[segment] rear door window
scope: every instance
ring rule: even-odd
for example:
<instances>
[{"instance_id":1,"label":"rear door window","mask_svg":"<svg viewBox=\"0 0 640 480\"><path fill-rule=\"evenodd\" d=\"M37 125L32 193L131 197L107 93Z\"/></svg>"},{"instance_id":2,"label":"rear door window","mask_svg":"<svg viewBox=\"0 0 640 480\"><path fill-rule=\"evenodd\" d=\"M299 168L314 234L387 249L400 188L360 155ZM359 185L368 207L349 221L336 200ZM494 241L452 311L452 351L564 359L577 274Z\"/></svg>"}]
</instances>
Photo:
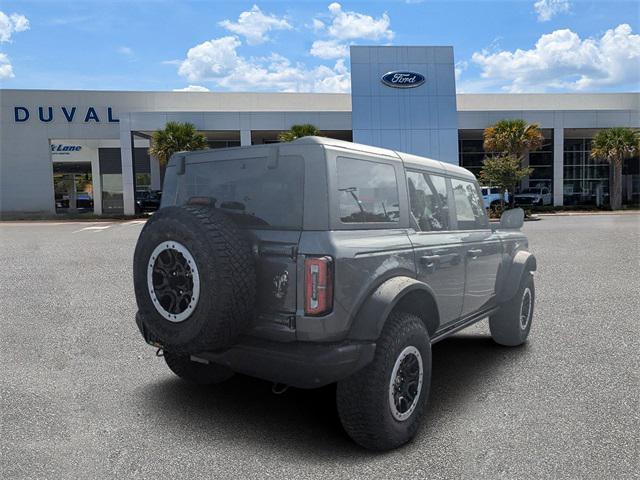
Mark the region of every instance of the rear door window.
<instances>
[{"instance_id":1,"label":"rear door window","mask_svg":"<svg viewBox=\"0 0 640 480\"><path fill-rule=\"evenodd\" d=\"M339 218L344 223L399 223L399 196L395 168L391 165L371 161L339 157L337 157L337 171L339 207Z\"/></svg>"},{"instance_id":2,"label":"rear door window","mask_svg":"<svg viewBox=\"0 0 640 480\"><path fill-rule=\"evenodd\" d=\"M278 229L301 229L303 209L304 159L298 156L280 156L276 165L269 164L267 157L227 160L188 164L185 191L180 193L180 203L186 203L192 197L209 197L213 205L229 214L241 225L253 228Z\"/></svg>"},{"instance_id":3,"label":"rear door window","mask_svg":"<svg viewBox=\"0 0 640 480\"><path fill-rule=\"evenodd\" d=\"M475 183L456 179L451 179L456 211L457 224L459 230L468 230L488 228L488 220L483 206L483 202Z\"/></svg>"},{"instance_id":4,"label":"rear door window","mask_svg":"<svg viewBox=\"0 0 640 480\"><path fill-rule=\"evenodd\" d=\"M421 231L436 231L449 230L449 209L448 205L446 181L444 177L416 171L407 171L408 188L410 201L411 215Z\"/></svg>"}]
</instances>

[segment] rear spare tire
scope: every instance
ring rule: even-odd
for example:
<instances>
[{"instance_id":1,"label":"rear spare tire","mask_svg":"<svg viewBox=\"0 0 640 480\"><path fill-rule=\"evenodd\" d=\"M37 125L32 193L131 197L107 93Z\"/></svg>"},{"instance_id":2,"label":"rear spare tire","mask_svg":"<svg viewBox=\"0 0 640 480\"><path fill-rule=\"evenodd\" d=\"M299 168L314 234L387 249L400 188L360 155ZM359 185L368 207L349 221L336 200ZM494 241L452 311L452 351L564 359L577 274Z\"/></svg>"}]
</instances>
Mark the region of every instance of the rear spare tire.
<instances>
[{"instance_id":1,"label":"rear spare tire","mask_svg":"<svg viewBox=\"0 0 640 480\"><path fill-rule=\"evenodd\" d=\"M164 207L155 213L142 230L134 254L134 285L140 319L148 336L173 352L191 353L228 347L249 324L253 310L255 295L255 271L250 245L245 235L226 214L209 206Z\"/></svg>"}]
</instances>

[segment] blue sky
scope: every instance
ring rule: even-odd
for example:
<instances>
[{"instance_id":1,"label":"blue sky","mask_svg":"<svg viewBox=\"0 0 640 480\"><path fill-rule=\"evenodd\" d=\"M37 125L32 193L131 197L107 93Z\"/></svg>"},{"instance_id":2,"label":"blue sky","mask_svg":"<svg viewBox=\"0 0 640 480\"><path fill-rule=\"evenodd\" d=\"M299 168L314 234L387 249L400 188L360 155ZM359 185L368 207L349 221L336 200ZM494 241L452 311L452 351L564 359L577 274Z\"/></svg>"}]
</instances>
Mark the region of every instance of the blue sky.
<instances>
[{"instance_id":1,"label":"blue sky","mask_svg":"<svg viewBox=\"0 0 640 480\"><path fill-rule=\"evenodd\" d=\"M168 1L3 1L0 5L0 84L5 88L139 90L207 89L213 91L301 91L344 92L349 90L348 45L388 44L397 45L454 45L458 92L578 92L639 91L640 76L640 24L638 2L559 0L485 1L444 1L424 0L319 2L315 1L194 2Z\"/></svg>"}]
</instances>

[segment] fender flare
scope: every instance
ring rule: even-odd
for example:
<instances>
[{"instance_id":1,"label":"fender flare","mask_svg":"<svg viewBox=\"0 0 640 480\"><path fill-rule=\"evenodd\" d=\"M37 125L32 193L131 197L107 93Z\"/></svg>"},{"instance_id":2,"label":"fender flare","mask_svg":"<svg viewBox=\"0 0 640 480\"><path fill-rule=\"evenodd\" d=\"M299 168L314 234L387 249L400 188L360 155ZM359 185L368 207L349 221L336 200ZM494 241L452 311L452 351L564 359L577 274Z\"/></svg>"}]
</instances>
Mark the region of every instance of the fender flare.
<instances>
[{"instance_id":1,"label":"fender flare","mask_svg":"<svg viewBox=\"0 0 640 480\"><path fill-rule=\"evenodd\" d=\"M404 297L414 292L420 292L430 297L429 301L433 303L437 309L434 292L428 285L413 278L405 276L397 276L384 281L364 302L353 320L350 331L349 338L353 340L370 340L374 341L378 339L389 315L393 309Z\"/></svg>"},{"instance_id":2,"label":"fender flare","mask_svg":"<svg viewBox=\"0 0 640 480\"><path fill-rule=\"evenodd\" d=\"M516 253L510 267L509 272L504 281L503 287L498 295L498 302L503 303L512 299L517 292L521 282L522 276L526 273L536 271L537 267L537 262L535 256L529 252L521 250Z\"/></svg>"}]
</instances>

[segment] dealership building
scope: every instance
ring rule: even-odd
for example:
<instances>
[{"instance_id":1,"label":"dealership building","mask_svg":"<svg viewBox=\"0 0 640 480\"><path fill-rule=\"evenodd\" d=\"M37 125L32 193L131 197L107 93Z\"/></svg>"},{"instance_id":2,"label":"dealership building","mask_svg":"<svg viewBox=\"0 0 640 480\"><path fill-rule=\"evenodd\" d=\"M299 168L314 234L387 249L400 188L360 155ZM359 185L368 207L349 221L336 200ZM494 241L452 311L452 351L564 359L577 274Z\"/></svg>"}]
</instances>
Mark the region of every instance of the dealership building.
<instances>
[{"instance_id":1,"label":"dealership building","mask_svg":"<svg viewBox=\"0 0 640 480\"><path fill-rule=\"evenodd\" d=\"M608 165L589 158L591 138L601 129L612 127L640 128L640 93L573 94L465 94L456 92L453 48L421 46L351 47L351 94L297 93L257 93L0 90L0 214L13 214L91 211L97 214L133 214L136 210L136 198L146 191L160 190L162 172L157 160L148 155L149 140L154 131L163 128L168 121L190 122L207 137L210 149L276 142L279 133L295 124L311 123L327 136L412 153L464 166L477 174L487 153L482 150L482 130L501 119L521 119L539 125L546 139L541 149L530 153L525 160L534 170L522 187L546 187L551 191L554 205L601 204L607 201L610 174ZM623 203L638 205L640 193L640 175L637 158L626 161L623 170Z\"/></svg>"}]
</instances>

